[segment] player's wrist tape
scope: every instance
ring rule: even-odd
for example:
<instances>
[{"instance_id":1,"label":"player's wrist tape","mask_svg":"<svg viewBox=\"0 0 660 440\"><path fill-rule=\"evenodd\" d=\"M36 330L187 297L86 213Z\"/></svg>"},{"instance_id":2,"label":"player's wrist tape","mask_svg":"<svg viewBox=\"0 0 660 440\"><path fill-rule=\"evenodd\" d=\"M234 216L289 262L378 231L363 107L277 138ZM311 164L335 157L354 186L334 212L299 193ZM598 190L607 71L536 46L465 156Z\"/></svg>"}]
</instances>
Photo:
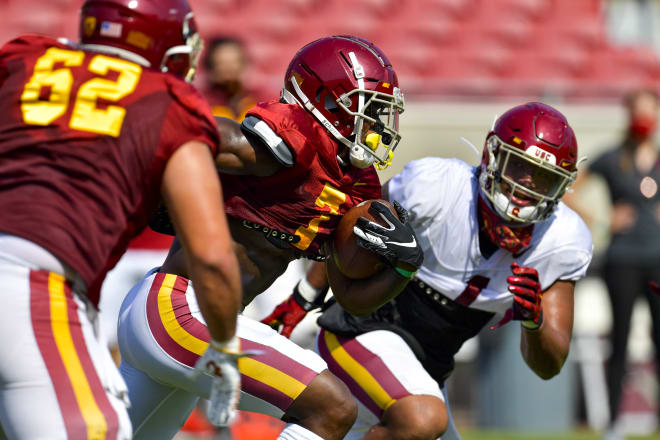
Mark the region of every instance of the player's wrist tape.
<instances>
[{"instance_id":1,"label":"player's wrist tape","mask_svg":"<svg viewBox=\"0 0 660 440\"><path fill-rule=\"evenodd\" d=\"M240 349L240 340L235 334L232 338L227 341L220 342L212 338L209 343L210 347L219 352L229 354L239 354L241 350Z\"/></svg>"},{"instance_id":2,"label":"player's wrist tape","mask_svg":"<svg viewBox=\"0 0 660 440\"><path fill-rule=\"evenodd\" d=\"M293 298L305 311L309 311L321 307L322 303L328 290L328 287L319 289L310 284L304 276L295 287L293 293Z\"/></svg>"},{"instance_id":3,"label":"player's wrist tape","mask_svg":"<svg viewBox=\"0 0 660 440\"><path fill-rule=\"evenodd\" d=\"M403 269L399 267L394 267L395 271L405 278L407 279L411 279L416 273L418 271L410 271Z\"/></svg>"}]
</instances>

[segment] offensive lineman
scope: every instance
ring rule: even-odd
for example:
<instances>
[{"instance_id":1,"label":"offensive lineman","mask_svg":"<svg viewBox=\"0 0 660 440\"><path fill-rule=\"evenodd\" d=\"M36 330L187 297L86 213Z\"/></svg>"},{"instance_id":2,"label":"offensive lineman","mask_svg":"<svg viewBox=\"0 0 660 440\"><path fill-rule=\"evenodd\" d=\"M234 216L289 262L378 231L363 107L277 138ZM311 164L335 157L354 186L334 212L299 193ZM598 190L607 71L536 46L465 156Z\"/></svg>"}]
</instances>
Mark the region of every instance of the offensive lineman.
<instances>
[{"instance_id":1,"label":"offensive lineman","mask_svg":"<svg viewBox=\"0 0 660 440\"><path fill-rule=\"evenodd\" d=\"M324 259L328 251L326 247L341 215L360 201L380 197L381 187L373 164L387 165L399 140L398 115L404 108L395 73L385 55L370 42L354 36L332 36L315 41L300 49L286 71L282 100L262 103L249 112L241 126L225 118L218 121L222 147L216 162L220 170L231 234L241 267L245 306L283 273L290 261L298 257ZM130 415L138 438L172 438L200 396L209 398L209 380L205 377L192 378L188 373L210 340L199 313L179 245L175 242L164 265L151 271L127 296L121 308L118 339L122 357L121 373L127 382L132 404ZM318 354L300 348L265 325L241 316L237 332L243 347L258 354L238 362L242 378L241 408L281 417L289 423L279 437L283 439L342 439L356 418L356 406L347 388L331 374ZM383 250L390 258L391 267L368 280L342 280L332 287L368 296L370 291L384 296L382 304L400 292L422 260L421 250L418 246L401 248L394 245ZM411 228L387 211L394 226L389 233L395 242L410 242L414 234ZM214 398L210 394L209 419L216 420ZM166 221L153 226L164 232Z\"/></svg>"},{"instance_id":2,"label":"offensive lineman","mask_svg":"<svg viewBox=\"0 0 660 440\"><path fill-rule=\"evenodd\" d=\"M131 426L127 411L126 388L98 332L97 311L100 284L125 249L129 240L144 228L162 196L168 206L186 252L191 278L195 280L199 303L217 347L207 357L225 377L223 384L227 389L237 386L236 358L226 349L237 344L234 334L241 289L237 262L233 252L212 156L218 149L218 138L209 106L186 80L191 80L201 46L193 16L186 0L87 0L81 8L80 45L43 36L22 36L7 43L0 52L0 238L1 310L0 423L8 438L91 439L131 439Z\"/></svg>"},{"instance_id":3,"label":"offensive lineman","mask_svg":"<svg viewBox=\"0 0 660 440\"><path fill-rule=\"evenodd\" d=\"M584 276L592 254L591 234L581 218L559 200L577 175L577 141L563 114L542 103L530 103L512 108L498 119L487 137L480 167L473 168L458 160L429 157L408 163L402 172L383 186L383 198L400 201L411 215L411 221L426 257L417 275L397 298L367 317L352 316L335 303L319 319L320 331L316 346L332 372L346 383L359 402L358 419L347 439L435 439L444 433L443 440L460 438L453 425L448 431L448 407L440 390L453 368L454 356L465 340L474 336L496 316L503 317L499 325L512 319L521 321L521 352L527 364L539 377L547 380L559 372L569 351L573 320L573 293L575 281ZM281 304L265 322L282 323L288 334L304 315L293 297ZM316 267L306 276L319 285ZM353 304L342 304L350 311Z\"/></svg>"}]
</instances>

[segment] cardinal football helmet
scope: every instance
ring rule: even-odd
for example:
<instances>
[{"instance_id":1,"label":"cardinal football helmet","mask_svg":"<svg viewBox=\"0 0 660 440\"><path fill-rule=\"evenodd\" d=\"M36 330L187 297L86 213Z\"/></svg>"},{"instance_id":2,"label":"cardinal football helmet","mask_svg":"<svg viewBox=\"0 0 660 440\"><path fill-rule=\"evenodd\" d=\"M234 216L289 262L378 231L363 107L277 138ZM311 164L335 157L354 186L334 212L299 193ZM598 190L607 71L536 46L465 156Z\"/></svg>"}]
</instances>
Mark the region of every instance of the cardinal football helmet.
<instances>
[{"instance_id":1,"label":"cardinal football helmet","mask_svg":"<svg viewBox=\"0 0 660 440\"><path fill-rule=\"evenodd\" d=\"M286 102L299 104L312 113L337 141L349 148L351 164L359 168L366 168L374 163L381 168L389 166L394 151L401 137L398 130L398 116L404 109L404 98L398 86L397 76L385 54L372 43L362 38L348 35L339 35L319 39L308 44L298 51L290 63L285 75L285 85L281 95Z\"/></svg>"},{"instance_id":2,"label":"cardinal football helmet","mask_svg":"<svg viewBox=\"0 0 660 440\"><path fill-rule=\"evenodd\" d=\"M86 0L82 7L80 17L80 42L83 48L119 56L144 66L175 74L190 82L194 76L199 56L202 49L202 41L199 36L193 14L186 0Z\"/></svg>"},{"instance_id":3,"label":"cardinal football helmet","mask_svg":"<svg viewBox=\"0 0 660 440\"><path fill-rule=\"evenodd\" d=\"M511 109L502 115L495 123L493 129L487 136L483 152L479 180L481 192L488 200L496 212L503 220L520 224L534 223L548 218L560 199L577 176L577 143L575 135L564 116L554 108L538 102L531 102Z\"/></svg>"}]
</instances>

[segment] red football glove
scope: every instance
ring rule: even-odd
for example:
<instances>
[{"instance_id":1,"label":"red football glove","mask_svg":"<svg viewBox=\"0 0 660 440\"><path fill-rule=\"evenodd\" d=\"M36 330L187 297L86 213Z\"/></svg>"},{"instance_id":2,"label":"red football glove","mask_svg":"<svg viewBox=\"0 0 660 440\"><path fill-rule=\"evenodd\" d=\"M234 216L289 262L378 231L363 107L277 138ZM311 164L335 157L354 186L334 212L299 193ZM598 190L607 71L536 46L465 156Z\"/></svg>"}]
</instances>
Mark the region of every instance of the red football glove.
<instances>
[{"instance_id":1,"label":"red football glove","mask_svg":"<svg viewBox=\"0 0 660 440\"><path fill-rule=\"evenodd\" d=\"M514 296L513 314L512 320L520 320L524 327L530 330L538 329L541 325L543 320L542 303L542 292L538 272L533 267L522 267L513 261L511 268L513 275L507 277L508 289Z\"/></svg>"},{"instance_id":2,"label":"red football glove","mask_svg":"<svg viewBox=\"0 0 660 440\"><path fill-rule=\"evenodd\" d=\"M260 322L268 325L277 330L282 326L280 333L287 338L290 338L291 333L297 325L306 315L309 311L320 307L320 304L308 302L303 298L298 289L298 285L296 285L292 294L289 298L277 306L272 313ZM322 301L328 289L324 289L323 294L318 296Z\"/></svg>"}]
</instances>

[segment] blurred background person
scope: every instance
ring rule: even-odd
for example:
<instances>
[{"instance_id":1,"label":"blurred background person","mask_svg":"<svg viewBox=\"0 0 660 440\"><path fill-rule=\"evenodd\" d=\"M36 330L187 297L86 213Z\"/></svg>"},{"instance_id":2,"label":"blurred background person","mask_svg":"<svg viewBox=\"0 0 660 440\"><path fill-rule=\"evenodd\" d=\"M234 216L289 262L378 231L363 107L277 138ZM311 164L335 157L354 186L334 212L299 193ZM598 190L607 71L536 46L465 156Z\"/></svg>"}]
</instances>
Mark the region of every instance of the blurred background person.
<instances>
[{"instance_id":1,"label":"blurred background person","mask_svg":"<svg viewBox=\"0 0 660 440\"><path fill-rule=\"evenodd\" d=\"M225 117L238 121L242 121L247 111L261 99L261 92L247 87L244 81L244 74L249 65L248 55L242 42L237 38L230 36L217 36L207 40L207 48L203 63L206 80L202 92L211 105L214 116Z\"/></svg>"},{"instance_id":2,"label":"blurred background person","mask_svg":"<svg viewBox=\"0 0 660 440\"><path fill-rule=\"evenodd\" d=\"M611 352L607 366L607 379L610 413L610 426L604 438L611 439L623 438L616 426L621 400L624 377L626 371L627 349L633 307L638 298L644 297L648 302L652 320L652 339L655 346L656 370L660 378L660 297L648 287L649 280L660 280L660 196L657 191L660 180L660 164L658 160L658 150L654 140L658 117L658 94L651 89L638 89L625 96L624 105L627 117L627 126L623 138L595 159L583 172L573 186L576 192L590 173L600 176L606 184L612 207L609 220L610 242L606 250L602 276L607 286L612 312L612 327L609 337L611 344ZM599 212L587 211L584 206L577 205L582 215L589 223L594 224Z\"/></svg>"}]
</instances>

